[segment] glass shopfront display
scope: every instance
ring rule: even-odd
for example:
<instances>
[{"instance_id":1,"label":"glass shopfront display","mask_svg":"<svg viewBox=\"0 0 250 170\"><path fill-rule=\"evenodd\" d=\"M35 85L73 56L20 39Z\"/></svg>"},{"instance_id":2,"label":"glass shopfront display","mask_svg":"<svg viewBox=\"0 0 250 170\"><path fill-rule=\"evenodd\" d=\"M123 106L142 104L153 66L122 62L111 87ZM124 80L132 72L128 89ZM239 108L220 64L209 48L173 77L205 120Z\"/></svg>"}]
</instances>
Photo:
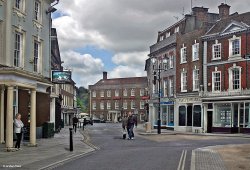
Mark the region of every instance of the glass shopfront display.
<instances>
[{"instance_id":1,"label":"glass shopfront display","mask_svg":"<svg viewBox=\"0 0 250 170\"><path fill-rule=\"evenodd\" d=\"M213 120L213 127L231 127L231 103L222 103L220 104L215 104L215 110Z\"/></svg>"},{"instance_id":2,"label":"glass shopfront display","mask_svg":"<svg viewBox=\"0 0 250 170\"><path fill-rule=\"evenodd\" d=\"M162 121L162 125L169 126L174 126L174 105L163 105L162 108L162 115L161 119Z\"/></svg>"},{"instance_id":3,"label":"glass shopfront display","mask_svg":"<svg viewBox=\"0 0 250 170\"><path fill-rule=\"evenodd\" d=\"M250 128L250 102L246 102L248 103L245 103L245 116L244 117L245 123L244 127L246 128Z\"/></svg>"}]
</instances>

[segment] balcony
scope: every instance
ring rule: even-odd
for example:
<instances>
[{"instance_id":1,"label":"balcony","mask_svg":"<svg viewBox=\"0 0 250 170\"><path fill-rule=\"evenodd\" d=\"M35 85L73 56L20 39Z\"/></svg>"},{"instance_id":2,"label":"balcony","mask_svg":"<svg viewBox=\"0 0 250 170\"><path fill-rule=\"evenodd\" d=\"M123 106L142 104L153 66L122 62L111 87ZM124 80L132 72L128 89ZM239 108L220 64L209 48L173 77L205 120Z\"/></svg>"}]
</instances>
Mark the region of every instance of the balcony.
<instances>
[{"instance_id":1,"label":"balcony","mask_svg":"<svg viewBox=\"0 0 250 170\"><path fill-rule=\"evenodd\" d=\"M205 98L220 97L228 97L233 96L231 97L236 96L243 96L250 95L250 89L244 89L240 90L234 91L227 90L229 91L214 92L208 91L210 92L205 92L203 91L199 92L199 96Z\"/></svg>"},{"instance_id":2,"label":"balcony","mask_svg":"<svg viewBox=\"0 0 250 170\"><path fill-rule=\"evenodd\" d=\"M174 34L170 36L165 39L164 39L161 41L160 41L157 43L151 46L150 47L150 52L151 54L156 52L161 49L163 49L163 48L171 45L172 44L174 45L176 42L176 34Z\"/></svg>"}]
</instances>

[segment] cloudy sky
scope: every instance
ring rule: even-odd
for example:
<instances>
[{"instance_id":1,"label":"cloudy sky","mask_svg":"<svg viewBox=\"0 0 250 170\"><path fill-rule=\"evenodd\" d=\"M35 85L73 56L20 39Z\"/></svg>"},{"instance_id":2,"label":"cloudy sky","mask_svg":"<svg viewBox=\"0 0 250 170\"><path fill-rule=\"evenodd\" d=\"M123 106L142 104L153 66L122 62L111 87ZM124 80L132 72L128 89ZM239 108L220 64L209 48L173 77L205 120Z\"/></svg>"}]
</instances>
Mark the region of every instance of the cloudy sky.
<instances>
[{"instance_id":1,"label":"cloudy sky","mask_svg":"<svg viewBox=\"0 0 250 170\"><path fill-rule=\"evenodd\" d=\"M53 15L53 25L57 30L62 61L64 61L63 67L73 70L73 79L78 87L80 86L89 87L87 86L95 83L102 78L102 71L108 71L108 78L112 78L138 76L146 76L144 69L145 61L149 52L149 46L156 43L157 32L163 30L182 18L184 14L190 13L191 9L191 0L60 0L59 4L55 6L57 10ZM203 6L209 8L209 12L215 13L219 12L217 6L225 2L231 6L231 13L237 12L241 13L249 11L248 4L250 0L192 0L192 6Z\"/></svg>"}]
</instances>

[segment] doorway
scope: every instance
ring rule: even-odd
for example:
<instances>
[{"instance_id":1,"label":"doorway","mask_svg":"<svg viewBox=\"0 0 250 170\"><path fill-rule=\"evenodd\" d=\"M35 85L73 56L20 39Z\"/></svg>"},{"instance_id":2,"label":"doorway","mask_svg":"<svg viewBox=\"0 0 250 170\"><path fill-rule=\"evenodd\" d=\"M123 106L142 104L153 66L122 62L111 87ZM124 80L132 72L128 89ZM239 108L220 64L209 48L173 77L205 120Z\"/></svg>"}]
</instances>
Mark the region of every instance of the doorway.
<instances>
[{"instance_id":1,"label":"doorway","mask_svg":"<svg viewBox=\"0 0 250 170\"><path fill-rule=\"evenodd\" d=\"M212 121L213 115L213 111L207 111L207 133L212 133L212 125L213 119Z\"/></svg>"}]
</instances>

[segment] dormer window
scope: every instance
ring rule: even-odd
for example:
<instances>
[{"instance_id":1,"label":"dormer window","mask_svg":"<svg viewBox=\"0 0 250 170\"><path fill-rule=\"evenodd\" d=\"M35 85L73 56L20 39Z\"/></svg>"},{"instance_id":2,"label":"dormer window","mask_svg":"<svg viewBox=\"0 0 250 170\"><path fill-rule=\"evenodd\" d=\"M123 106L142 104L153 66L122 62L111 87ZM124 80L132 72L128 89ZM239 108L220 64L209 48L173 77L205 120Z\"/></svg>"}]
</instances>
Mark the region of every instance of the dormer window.
<instances>
[{"instance_id":1,"label":"dormer window","mask_svg":"<svg viewBox=\"0 0 250 170\"><path fill-rule=\"evenodd\" d=\"M164 39L164 35L161 35L159 39L159 41L162 41Z\"/></svg>"},{"instance_id":2,"label":"dormer window","mask_svg":"<svg viewBox=\"0 0 250 170\"><path fill-rule=\"evenodd\" d=\"M179 26L175 27L175 33L178 33L179 31Z\"/></svg>"}]
</instances>

